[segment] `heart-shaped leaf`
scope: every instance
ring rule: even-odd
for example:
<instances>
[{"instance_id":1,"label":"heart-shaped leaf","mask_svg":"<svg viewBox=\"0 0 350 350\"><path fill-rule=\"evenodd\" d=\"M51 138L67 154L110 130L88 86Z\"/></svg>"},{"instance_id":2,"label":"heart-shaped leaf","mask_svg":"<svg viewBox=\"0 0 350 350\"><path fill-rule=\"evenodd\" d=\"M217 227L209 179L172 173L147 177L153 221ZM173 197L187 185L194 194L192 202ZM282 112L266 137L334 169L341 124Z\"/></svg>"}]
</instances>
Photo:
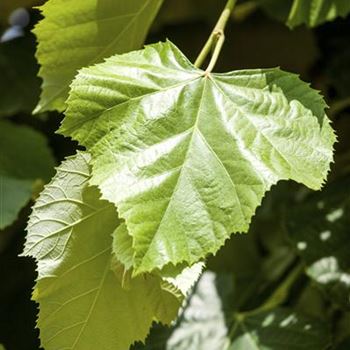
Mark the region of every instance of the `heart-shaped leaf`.
<instances>
[{"instance_id":1,"label":"heart-shaped leaf","mask_svg":"<svg viewBox=\"0 0 350 350\"><path fill-rule=\"evenodd\" d=\"M335 137L324 112L325 104L319 94L293 74L276 69L243 70L222 74L213 74L195 68L171 42L150 45L143 50L109 58L105 63L81 70L72 85L66 117L61 128L62 133L77 140L91 152L93 168L91 183L99 187L104 198L115 204L133 239L135 274L159 268L169 263L176 264L183 262L192 264L210 253L215 253L232 232L247 232L252 216L267 190L279 180L292 179L314 189L319 189L326 177L332 157L332 148Z\"/></svg>"}]
</instances>

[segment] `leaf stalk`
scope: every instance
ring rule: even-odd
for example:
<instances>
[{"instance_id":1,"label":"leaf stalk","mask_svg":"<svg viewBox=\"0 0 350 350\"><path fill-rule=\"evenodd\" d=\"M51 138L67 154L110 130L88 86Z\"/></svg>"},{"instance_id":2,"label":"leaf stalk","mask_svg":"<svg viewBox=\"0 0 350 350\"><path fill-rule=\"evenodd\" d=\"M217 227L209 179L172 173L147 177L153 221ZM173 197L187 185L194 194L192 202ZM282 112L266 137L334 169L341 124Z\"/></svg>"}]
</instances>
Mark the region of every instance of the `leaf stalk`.
<instances>
[{"instance_id":1,"label":"leaf stalk","mask_svg":"<svg viewBox=\"0 0 350 350\"><path fill-rule=\"evenodd\" d=\"M213 46L215 45L213 53L211 59L205 73L210 73L214 68L220 54L223 45L225 40L225 36L224 31L227 23L236 4L237 0L228 0L223 11L220 16L213 30L208 39L197 58L194 64L197 68L201 67L208 55L212 50Z\"/></svg>"}]
</instances>

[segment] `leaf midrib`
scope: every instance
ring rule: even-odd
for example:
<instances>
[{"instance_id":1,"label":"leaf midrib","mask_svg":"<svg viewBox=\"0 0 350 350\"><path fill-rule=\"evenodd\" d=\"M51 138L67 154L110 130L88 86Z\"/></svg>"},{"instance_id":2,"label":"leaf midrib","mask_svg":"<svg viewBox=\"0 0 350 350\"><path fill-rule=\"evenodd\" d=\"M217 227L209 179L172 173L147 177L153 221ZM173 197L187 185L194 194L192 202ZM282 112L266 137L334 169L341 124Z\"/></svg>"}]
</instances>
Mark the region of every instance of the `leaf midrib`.
<instances>
[{"instance_id":1,"label":"leaf midrib","mask_svg":"<svg viewBox=\"0 0 350 350\"><path fill-rule=\"evenodd\" d=\"M160 221L150 242L149 242L147 251L144 254L140 263L135 266L142 266L144 261L145 260L156 237L158 235L159 229L163 221L163 219L166 215L172 201L173 195L176 191L179 185L181 176L182 176L182 172L184 167L184 164L188 155L189 150L191 149L191 145L193 141L194 130L196 129L198 122L198 118L203 100L204 90L205 92L206 80L208 80L204 78L205 80L203 85L202 92L200 99L200 103L198 109L196 119L193 128L193 130L189 143L186 153L184 157L184 161L181 167L181 169L175 185L174 189L166 207L164 212ZM190 256L190 251L189 246L187 240L185 240L187 244L187 255ZM138 268L136 267L136 272Z\"/></svg>"},{"instance_id":2,"label":"leaf midrib","mask_svg":"<svg viewBox=\"0 0 350 350\"><path fill-rule=\"evenodd\" d=\"M192 133L182 165L179 167L180 169L179 175L176 181L176 183L171 196L169 200L166 208L152 238L148 245L148 249L143 255L141 262L136 265L142 266L150 251L152 245L155 240L161 226L164 218L168 211L173 198L174 193L176 193L180 180L183 175L183 170L185 166L186 161L193 142L193 138L196 132L197 132L199 136L207 147L207 148L213 155L217 160L218 164L222 167L230 182L234 191L236 199L239 204L239 208L243 221L246 221L246 219L240 204L240 199L237 192L236 187L224 164L210 145L206 140L204 136L200 130L198 124L200 117L203 102L204 98L203 98L206 88L207 80L210 78L201 76L201 79L204 79L203 88L197 113L194 125L191 127ZM188 243L187 245L187 254L190 258L190 251Z\"/></svg>"}]
</instances>

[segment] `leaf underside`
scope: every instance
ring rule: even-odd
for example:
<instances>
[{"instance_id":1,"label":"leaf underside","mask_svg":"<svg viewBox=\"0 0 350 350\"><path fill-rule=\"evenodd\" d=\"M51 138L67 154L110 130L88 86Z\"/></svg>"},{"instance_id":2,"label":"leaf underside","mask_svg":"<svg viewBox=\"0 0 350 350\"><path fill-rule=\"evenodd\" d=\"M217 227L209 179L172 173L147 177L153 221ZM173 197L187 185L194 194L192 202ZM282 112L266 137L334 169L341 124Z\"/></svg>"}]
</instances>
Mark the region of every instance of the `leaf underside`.
<instances>
[{"instance_id":1,"label":"leaf underside","mask_svg":"<svg viewBox=\"0 0 350 350\"><path fill-rule=\"evenodd\" d=\"M243 70L222 74L208 74L194 67L170 41L148 46L143 50L111 57L104 63L81 70L72 84L66 115L60 130L62 134L72 137L91 152L93 166L91 184L98 186L104 198L117 206L121 218L125 219L128 232L132 237L133 261L136 274L161 268L169 263L176 264L183 262L191 264L211 253L215 253L232 232L246 232L252 217L267 190L279 180L292 179L314 189L319 189L326 177L332 157L332 148L335 137L324 112L325 104L320 95L295 75L276 69Z\"/></svg>"}]
</instances>

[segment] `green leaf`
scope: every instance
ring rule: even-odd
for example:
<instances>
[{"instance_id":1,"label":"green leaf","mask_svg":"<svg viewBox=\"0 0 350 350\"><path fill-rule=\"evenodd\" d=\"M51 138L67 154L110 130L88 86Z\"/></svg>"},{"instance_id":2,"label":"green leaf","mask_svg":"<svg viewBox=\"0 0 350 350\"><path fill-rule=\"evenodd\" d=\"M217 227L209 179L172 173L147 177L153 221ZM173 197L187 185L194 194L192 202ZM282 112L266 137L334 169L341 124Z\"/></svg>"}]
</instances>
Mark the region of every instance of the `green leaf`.
<instances>
[{"instance_id":1,"label":"green leaf","mask_svg":"<svg viewBox=\"0 0 350 350\"><path fill-rule=\"evenodd\" d=\"M26 180L16 179L8 176L0 175L0 229L3 229L13 223L16 219L18 215L20 210L26 205L31 197L33 190L33 180Z\"/></svg>"},{"instance_id":2,"label":"green leaf","mask_svg":"<svg viewBox=\"0 0 350 350\"><path fill-rule=\"evenodd\" d=\"M76 350L97 349L126 349L136 340L144 340L153 321L159 321L166 324L171 322L176 317L181 301L171 292L162 288L162 282L159 276L149 274L132 279L128 288L124 289L111 269L112 257L112 233L120 223L113 205L105 201L100 200L97 188L87 186L90 175L89 163L90 157L85 152L69 158L57 169L57 174L45 188L34 206L28 225L28 234L23 255L35 257L38 265L38 280L32 296L40 305L38 324L40 330L42 344L46 350L68 348Z\"/></svg>"},{"instance_id":3,"label":"green leaf","mask_svg":"<svg viewBox=\"0 0 350 350\"><path fill-rule=\"evenodd\" d=\"M208 254L216 252L232 232L246 232L252 217L267 190L280 179L292 179L314 189L319 189L326 176L332 157L332 147L335 137L324 112L325 104L319 95L295 75L276 69L243 70L224 74L208 74L194 67L171 42L150 45L143 50L109 58L105 63L81 70L73 83L61 132L77 140L92 153L93 167L91 183L99 187L103 197L116 205L133 239L135 273L160 269L169 263L176 264L183 262L193 264Z\"/></svg>"},{"instance_id":4,"label":"green leaf","mask_svg":"<svg viewBox=\"0 0 350 350\"><path fill-rule=\"evenodd\" d=\"M77 72L81 68L95 63L102 62L104 58L116 53L122 53L141 47L148 30L161 5L163 0L150 0L146 1L134 0L125 1L119 0L110 1L106 0L76 0L72 3L65 0L49 0L40 8L44 19L35 27L34 32L38 38L37 58L41 66L39 74L43 81L41 99L34 112L40 112L48 110L63 110L65 106L64 102L68 96L69 86Z\"/></svg>"},{"instance_id":5,"label":"green leaf","mask_svg":"<svg viewBox=\"0 0 350 350\"><path fill-rule=\"evenodd\" d=\"M33 188L37 181L47 181L51 177L54 165L54 161L45 137L36 131L28 127L15 125L7 121L2 120L0 123L0 230L11 224L17 217L19 212L29 200L33 192Z\"/></svg>"},{"instance_id":6,"label":"green leaf","mask_svg":"<svg viewBox=\"0 0 350 350\"><path fill-rule=\"evenodd\" d=\"M297 313L290 309L280 308L274 308L268 311L260 312L254 311L246 313L238 313L231 309L230 304L234 298L234 290L229 275L217 275L211 272L205 272L199 281L194 292L189 299L188 304L180 318L178 324L169 331L165 330L161 331L151 332L150 337L147 341L145 347L141 345L136 349L140 350L144 349L191 350L207 349L216 350L297 350L301 349L316 350L323 350L329 347L330 341L330 331L324 323Z\"/></svg>"},{"instance_id":7,"label":"green leaf","mask_svg":"<svg viewBox=\"0 0 350 350\"><path fill-rule=\"evenodd\" d=\"M40 81L37 77L38 66L34 57L35 47L35 41L32 35L5 42L0 44L0 69L1 73L0 96L0 116L10 116L22 112L26 112L31 113L39 98L40 92Z\"/></svg>"},{"instance_id":8,"label":"green leaf","mask_svg":"<svg viewBox=\"0 0 350 350\"><path fill-rule=\"evenodd\" d=\"M285 21L287 25L291 28L304 24L310 27L315 27L327 21L331 21L338 17L345 17L350 11L350 2L346 0L290 0L286 1L274 0L259 0L259 1L269 14L281 20Z\"/></svg>"},{"instance_id":9,"label":"green leaf","mask_svg":"<svg viewBox=\"0 0 350 350\"><path fill-rule=\"evenodd\" d=\"M288 26L292 28L301 24L306 24L311 27L314 27L327 21L330 21L334 19L339 16L344 17L350 12L350 2L346 0L294 0L293 5L290 11L287 22Z\"/></svg>"},{"instance_id":10,"label":"green leaf","mask_svg":"<svg viewBox=\"0 0 350 350\"><path fill-rule=\"evenodd\" d=\"M320 193L315 194L304 203L299 205L293 210L289 212L287 224L288 230L296 249L305 262L307 267L307 274L316 282L328 292L332 301L346 307L350 307L350 258L349 254L350 246L350 238L348 229L350 224L350 179L344 179L327 187Z\"/></svg>"}]
</instances>

